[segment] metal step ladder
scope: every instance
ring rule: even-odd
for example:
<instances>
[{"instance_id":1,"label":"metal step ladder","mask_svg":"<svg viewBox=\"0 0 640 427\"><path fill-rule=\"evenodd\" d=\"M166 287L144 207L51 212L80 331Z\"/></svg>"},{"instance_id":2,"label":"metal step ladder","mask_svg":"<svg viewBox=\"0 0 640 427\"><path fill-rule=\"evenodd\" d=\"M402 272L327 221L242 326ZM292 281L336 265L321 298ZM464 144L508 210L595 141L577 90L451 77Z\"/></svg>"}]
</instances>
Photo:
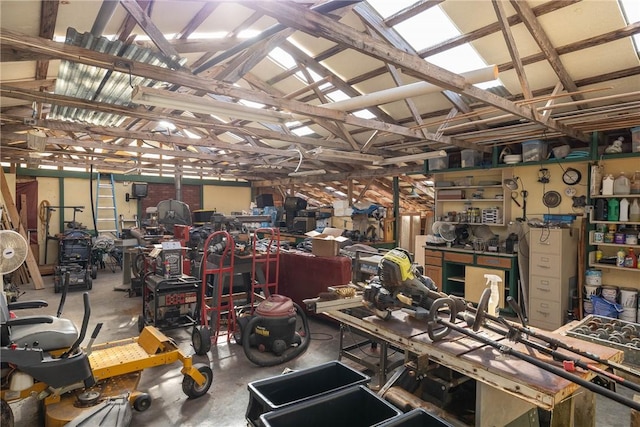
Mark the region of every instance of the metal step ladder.
<instances>
[{"instance_id":1,"label":"metal step ladder","mask_svg":"<svg viewBox=\"0 0 640 427\"><path fill-rule=\"evenodd\" d=\"M120 237L120 228L116 205L115 184L113 174L102 174L98 173L97 178L97 187L95 205L95 210L97 233L113 233L116 237Z\"/></svg>"}]
</instances>

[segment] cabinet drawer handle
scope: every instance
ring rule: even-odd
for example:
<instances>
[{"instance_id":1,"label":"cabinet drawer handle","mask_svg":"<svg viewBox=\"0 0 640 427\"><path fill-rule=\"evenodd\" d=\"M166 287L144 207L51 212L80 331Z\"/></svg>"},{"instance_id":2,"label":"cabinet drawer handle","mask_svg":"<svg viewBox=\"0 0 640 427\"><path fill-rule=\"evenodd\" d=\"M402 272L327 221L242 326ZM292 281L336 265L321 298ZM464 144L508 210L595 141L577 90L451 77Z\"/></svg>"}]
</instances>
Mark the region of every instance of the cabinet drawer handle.
<instances>
[{"instance_id":1,"label":"cabinet drawer handle","mask_svg":"<svg viewBox=\"0 0 640 427\"><path fill-rule=\"evenodd\" d=\"M549 313L547 312L542 311L538 310L536 311L540 314L541 314L546 317L547 316L549 316Z\"/></svg>"},{"instance_id":2,"label":"cabinet drawer handle","mask_svg":"<svg viewBox=\"0 0 640 427\"><path fill-rule=\"evenodd\" d=\"M538 287L535 288L541 291L548 292L550 291L550 289Z\"/></svg>"},{"instance_id":3,"label":"cabinet drawer handle","mask_svg":"<svg viewBox=\"0 0 640 427\"><path fill-rule=\"evenodd\" d=\"M546 269L551 268L547 265L544 265L538 264L537 266L541 268L548 268Z\"/></svg>"}]
</instances>

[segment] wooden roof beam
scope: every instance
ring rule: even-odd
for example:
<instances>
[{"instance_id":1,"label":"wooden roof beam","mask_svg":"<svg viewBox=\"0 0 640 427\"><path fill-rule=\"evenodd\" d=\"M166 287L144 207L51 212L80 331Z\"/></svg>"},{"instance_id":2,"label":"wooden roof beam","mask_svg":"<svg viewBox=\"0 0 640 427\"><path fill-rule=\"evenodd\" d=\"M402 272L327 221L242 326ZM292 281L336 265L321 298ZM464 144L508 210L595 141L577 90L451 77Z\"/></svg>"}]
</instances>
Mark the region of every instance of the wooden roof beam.
<instances>
[{"instance_id":1,"label":"wooden roof beam","mask_svg":"<svg viewBox=\"0 0 640 427\"><path fill-rule=\"evenodd\" d=\"M492 4L496 14L507 49L509 53L518 77L523 95L525 99L532 99L532 94L516 44L508 21L502 0L492 0Z\"/></svg>"},{"instance_id":2,"label":"wooden roof beam","mask_svg":"<svg viewBox=\"0 0 640 427\"><path fill-rule=\"evenodd\" d=\"M404 51L389 46L344 24L329 19L324 16L312 11L306 10L289 3L280 3L276 5L268 2L251 2L252 7L263 11L286 25L296 28L307 33L326 38L335 42L344 44L354 49L404 68L410 69L419 74L422 78L430 83L465 94L476 99L505 111L533 122L540 122L530 109L521 107L507 100L469 84L461 76L427 62L416 56L407 55ZM590 141L589 137L581 132L575 131L552 119L548 119L546 123L539 123L542 125L582 141Z\"/></svg>"},{"instance_id":3,"label":"wooden roof beam","mask_svg":"<svg viewBox=\"0 0 640 427\"><path fill-rule=\"evenodd\" d=\"M521 18L523 22L546 57L549 63L564 87L569 92L577 92L579 89L567 71L562 62L559 55L550 40L547 34L540 24L531 8L526 2L522 2L510 0L511 5L513 6ZM584 99L583 95L577 94L571 97L575 101ZM523 61L519 61L521 65Z\"/></svg>"}]
</instances>

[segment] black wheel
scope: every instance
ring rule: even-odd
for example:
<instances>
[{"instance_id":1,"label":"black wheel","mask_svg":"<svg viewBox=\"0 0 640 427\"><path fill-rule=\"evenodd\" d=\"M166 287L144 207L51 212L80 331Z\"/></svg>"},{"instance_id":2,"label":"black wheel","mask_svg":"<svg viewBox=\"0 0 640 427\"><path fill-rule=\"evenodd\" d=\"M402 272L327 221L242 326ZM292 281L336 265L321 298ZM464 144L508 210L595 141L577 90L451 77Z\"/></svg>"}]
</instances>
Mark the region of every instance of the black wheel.
<instances>
[{"instance_id":1,"label":"black wheel","mask_svg":"<svg viewBox=\"0 0 640 427\"><path fill-rule=\"evenodd\" d=\"M61 287L59 283L59 281L54 280L54 293L60 293L61 289Z\"/></svg>"},{"instance_id":2,"label":"black wheel","mask_svg":"<svg viewBox=\"0 0 640 427\"><path fill-rule=\"evenodd\" d=\"M139 395L134 399L133 406L134 409L139 412L143 412L147 410L151 405L152 401L151 397L147 394L146 393L142 393Z\"/></svg>"},{"instance_id":3,"label":"black wheel","mask_svg":"<svg viewBox=\"0 0 640 427\"><path fill-rule=\"evenodd\" d=\"M0 424L4 427L14 427L14 416L11 408L9 404L5 400L1 400L1 420Z\"/></svg>"},{"instance_id":4,"label":"black wheel","mask_svg":"<svg viewBox=\"0 0 640 427\"><path fill-rule=\"evenodd\" d=\"M141 332L143 332L142 331L146 325L144 317L141 315L139 315L138 318L138 331Z\"/></svg>"},{"instance_id":5,"label":"black wheel","mask_svg":"<svg viewBox=\"0 0 640 427\"><path fill-rule=\"evenodd\" d=\"M96 279L97 277L97 267L96 265L92 265L91 270L91 277L92 279Z\"/></svg>"},{"instance_id":6,"label":"black wheel","mask_svg":"<svg viewBox=\"0 0 640 427\"><path fill-rule=\"evenodd\" d=\"M213 379L213 375L212 371L210 367L204 364L197 364L193 366L205 377L205 382L199 386L191 376L185 375L183 379L182 386L183 392L187 395L189 399L192 399L200 397L207 393L212 383Z\"/></svg>"},{"instance_id":7,"label":"black wheel","mask_svg":"<svg viewBox=\"0 0 640 427\"><path fill-rule=\"evenodd\" d=\"M89 272L88 271L85 275L85 286L87 290L91 290L92 288L92 280L93 280L89 274Z\"/></svg>"},{"instance_id":8,"label":"black wheel","mask_svg":"<svg viewBox=\"0 0 640 427\"><path fill-rule=\"evenodd\" d=\"M192 337L192 343L195 351L197 355L204 355L210 350L211 346L211 335L209 329L205 327L201 326L197 326L193 328Z\"/></svg>"}]
</instances>

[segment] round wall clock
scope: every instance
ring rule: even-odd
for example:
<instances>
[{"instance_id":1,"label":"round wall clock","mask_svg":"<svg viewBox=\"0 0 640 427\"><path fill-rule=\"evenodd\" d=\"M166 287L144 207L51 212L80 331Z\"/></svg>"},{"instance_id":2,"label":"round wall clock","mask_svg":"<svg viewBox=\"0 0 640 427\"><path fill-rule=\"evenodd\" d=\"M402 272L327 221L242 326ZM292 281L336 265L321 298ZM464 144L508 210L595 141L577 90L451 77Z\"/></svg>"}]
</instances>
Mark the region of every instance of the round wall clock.
<instances>
[{"instance_id":1,"label":"round wall clock","mask_svg":"<svg viewBox=\"0 0 640 427\"><path fill-rule=\"evenodd\" d=\"M581 172L576 169L572 168L568 168L564 171L563 176L563 182L568 185L574 185L579 183L581 179Z\"/></svg>"}]
</instances>

